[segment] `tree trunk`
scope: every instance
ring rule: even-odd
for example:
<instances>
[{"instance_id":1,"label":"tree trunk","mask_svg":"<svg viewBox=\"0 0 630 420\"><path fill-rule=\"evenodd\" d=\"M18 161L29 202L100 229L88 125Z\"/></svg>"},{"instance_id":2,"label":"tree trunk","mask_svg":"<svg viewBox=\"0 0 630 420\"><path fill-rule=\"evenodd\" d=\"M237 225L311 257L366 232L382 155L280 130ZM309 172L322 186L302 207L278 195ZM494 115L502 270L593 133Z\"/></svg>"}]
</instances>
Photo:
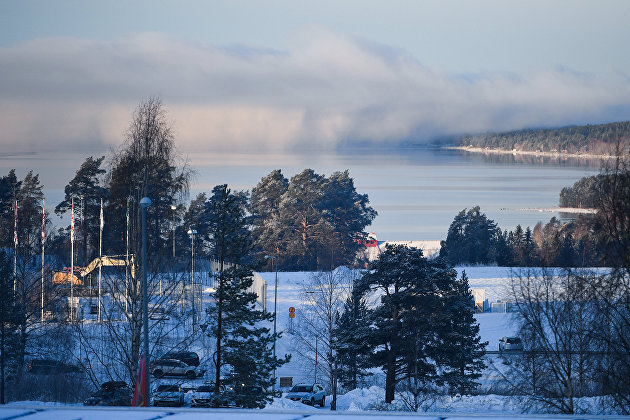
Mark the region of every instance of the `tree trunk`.
<instances>
[{"instance_id":1,"label":"tree trunk","mask_svg":"<svg viewBox=\"0 0 630 420\"><path fill-rule=\"evenodd\" d=\"M217 396L220 392L221 372L221 353L222 331L222 314L223 292L223 283L225 279L223 275L224 266L224 262L223 257L221 257L220 264L219 287L219 298L217 304L217 321L216 354L216 360L215 389L214 391Z\"/></svg>"},{"instance_id":2,"label":"tree trunk","mask_svg":"<svg viewBox=\"0 0 630 420\"><path fill-rule=\"evenodd\" d=\"M385 402L389 404L395 399L396 371L395 361L393 353L390 349L387 353L386 371L385 398Z\"/></svg>"},{"instance_id":3,"label":"tree trunk","mask_svg":"<svg viewBox=\"0 0 630 420\"><path fill-rule=\"evenodd\" d=\"M332 394L331 411L335 411L336 409L337 397L337 363L336 358L333 363L333 385Z\"/></svg>"},{"instance_id":4,"label":"tree trunk","mask_svg":"<svg viewBox=\"0 0 630 420\"><path fill-rule=\"evenodd\" d=\"M5 325L3 320L0 329L0 404L5 404L5 358L6 354L5 343Z\"/></svg>"}]
</instances>

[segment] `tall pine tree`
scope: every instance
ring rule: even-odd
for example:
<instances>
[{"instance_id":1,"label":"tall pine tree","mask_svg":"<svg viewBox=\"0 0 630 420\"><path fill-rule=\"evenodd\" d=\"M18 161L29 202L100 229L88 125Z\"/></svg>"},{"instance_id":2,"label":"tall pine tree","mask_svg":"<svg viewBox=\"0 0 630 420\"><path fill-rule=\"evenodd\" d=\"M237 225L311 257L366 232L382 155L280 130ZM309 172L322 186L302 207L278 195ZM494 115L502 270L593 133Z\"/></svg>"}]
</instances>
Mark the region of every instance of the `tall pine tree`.
<instances>
[{"instance_id":1,"label":"tall pine tree","mask_svg":"<svg viewBox=\"0 0 630 420\"><path fill-rule=\"evenodd\" d=\"M283 364L289 361L290 356L286 355L281 359L273 356L273 342L280 338L280 333L272 334L269 328L264 325L273 320L273 314L269 312L264 312L256 307L257 294L249 291L253 282L253 272L247 267L233 267L221 272L221 286L226 297L223 302L223 324L221 334L223 338L222 351L222 363L229 368L229 380L234 394L229 397L240 406L247 408L261 408L272 400L272 395L268 390L273 384L272 372ZM209 310L210 317L216 314L216 305Z\"/></svg>"},{"instance_id":2,"label":"tall pine tree","mask_svg":"<svg viewBox=\"0 0 630 420\"><path fill-rule=\"evenodd\" d=\"M273 255L283 259L284 251L281 256L280 248L284 231L280 223L280 204L282 196L287 190L289 182L283 175L280 169L273 171L259 182L252 190L248 209L252 217L252 221L255 252L257 256L262 257L265 255ZM269 268L271 268L272 261L268 260ZM283 261L276 261L277 264L283 265Z\"/></svg>"},{"instance_id":3,"label":"tall pine tree","mask_svg":"<svg viewBox=\"0 0 630 420\"><path fill-rule=\"evenodd\" d=\"M243 405L249 407L262 407L270 397L267 390L271 383L270 372L275 368L288 361L288 357L281 359L273 358L271 344L280 336L271 334L263 321L271 321L272 315L256 309L256 294L249 291L253 281L250 262L252 243L248 228L249 222L246 212L246 194L241 192L234 193L225 185L220 185L213 188L212 195L205 205L208 230L208 239L212 255L218 260L220 266L212 303L208 311L209 318L213 321L210 336L216 338L215 379L215 394L219 396L222 375L229 373L234 385L238 385L235 389L235 397Z\"/></svg>"},{"instance_id":4,"label":"tall pine tree","mask_svg":"<svg viewBox=\"0 0 630 420\"><path fill-rule=\"evenodd\" d=\"M77 265L86 265L97 256L100 230L100 207L101 199L107 200L108 190L101 185L102 178L106 171L101 166L104 160L104 156L95 159L91 156L85 160L77 171L74 178L67 184L64 190L65 194L64 200L55 207L55 214L62 215L71 210L73 197L74 199L75 210L79 210L82 214L78 219L80 232L82 255L76 262Z\"/></svg>"},{"instance_id":5,"label":"tall pine tree","mask_svg":"<svg viewBox=\"0 0 630 420\"><path fill-rule=\"evenodd\" d=\"M13 264L12 260L4 251L0 250L0 404L6 404L6 386L8 373L13 369L11 373L15 374L19 363L19 339L18 328L22 324L23 312L18 302L18 298L13 289Z\"/></svg>"},{"instance_id":6,"label":"tall pine tree","mask_svg":"<svg viewBox=\"0 0 630 420\"><path fill-rule=\"evenodd\" d=\"M397 384L405 380L408 389L416 398L429 383L438 386L446 385L455 392L469 393L476 387L475 381L483 367L482 357L485 344L479 342L478 328L473 317L473 303L466 276L457 281L457 273L442 259L430 261L423 257L421 250L400 245L388 246L379 259L370 265L370 270L360 282L360 290L364 293L379 293L381 302L371 313L371 340L376 350L369 353L373 366L382 367L386 376L385 397L388 404L394 399Z\"/></svg>"},{"instance_id":7,"label":"tall pine tree","mask_svg":"<svg viewBox=\"0 0 630 420\"><path fill-rule=\"evenodd\" d=\"M474 299L470 290L467 276L464 271L460 278L452 282L452 290L445 295L443 310L443 326L440 332L441 339L440 351L436 353L436 358L443 367L441 374L442 381L448 385L450 394L471 394L480 383L475 382L481 375L486 366L483 359L488 342L482 342L479 333L479 325L474 317Z\"/></svg>"},{"instance_id":8,"label":"tall pine tree","mask_svg":"<svg viewBox=\"0 0 630 420\"><path fill-rule=\"evenodd\" d=\"M370 332L370 312L363 297L354 286L345 303L343 311L336 322L335 339L339 367L338 379L341 383L342 387L349 391L358 388L370 374L367 370L370 366L369 354L373 350L369 340Z\"/></svg>"}]
</instances>

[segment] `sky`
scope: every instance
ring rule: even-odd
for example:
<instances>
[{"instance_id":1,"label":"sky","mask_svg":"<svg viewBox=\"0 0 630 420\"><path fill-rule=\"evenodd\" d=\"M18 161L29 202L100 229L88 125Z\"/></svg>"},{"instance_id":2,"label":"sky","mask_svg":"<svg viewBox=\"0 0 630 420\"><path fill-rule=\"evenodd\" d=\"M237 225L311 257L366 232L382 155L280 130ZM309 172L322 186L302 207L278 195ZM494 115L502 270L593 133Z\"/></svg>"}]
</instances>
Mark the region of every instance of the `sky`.
<instances>
[{"instance_id":1,"label":"sky","mask_svg":"<svg viewBox=\"0 0 630 420\"><path fill-rule=\"evenodd\" d=\"M386 145L402 142L429 142L446 135L629 120L630 109L629 1L552 0L512 1L497 0L375 1L366 0L170 1L3 0L0 7L0 155L69 149L90 154L120 146L135 107L146 97L160 96L174 127L178 148L185 153L212 150L276 150L309 148L332 148L355 143Z\"/></svg>"}]
</instances>

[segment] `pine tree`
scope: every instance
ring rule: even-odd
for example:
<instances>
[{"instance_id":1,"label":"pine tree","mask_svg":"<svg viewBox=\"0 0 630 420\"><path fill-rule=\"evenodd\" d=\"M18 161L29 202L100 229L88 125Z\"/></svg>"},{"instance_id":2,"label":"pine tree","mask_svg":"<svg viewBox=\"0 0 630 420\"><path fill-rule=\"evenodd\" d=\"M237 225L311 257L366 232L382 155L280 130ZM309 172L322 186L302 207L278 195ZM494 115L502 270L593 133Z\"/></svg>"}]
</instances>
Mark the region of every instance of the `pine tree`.
<instances>
[{"instance_id":1,"label":"pine tree","mask_svg":"<svg viewBox=\"0 0 630 420\"><path fill-rule=\"evenodd\" d=\"M214 187L211 198L206 202L204 215L208 226L208 239L211 255L219 261L220 268L216 280L216 289L213 295L213 303L207 313L213 322L210 336L216 338L216 360L215 394L219 396L222 374L230 372L233 383L236 387L234 398L247 407L262 407L270 397L267 390L271 382L270 371L288 361L288 357L278 359L273 357L271 345L280 335L274 336L260 323L273 319L271 314L257 310L255 306L256 294L249 291L253 281L250 265L252 242L248 228L249 220L246 214L247 195L242 192L233 193L225 184ZM227 269L228 262L236 265Z\"/></svg>"},{"instance_id":2,"label":"pine tree","mask_svg":"<svg viewBox=\"0 0 630 420\"><path fill-rule=\"evenodd\" d=\"M528 267L534 266L537 262L536 253L536 245L533 239L533 235L531 230L528 226L525 232L524 245L524 259L523 263Z\"/></svg>"},{"instance_id":3,"label":"pine tree","mask_svg":"<svg viewBox=\"0 0 630 420\"><path fill-rule=\"evenodd\" d=\"M332 261L329 266L348 265L353 263L360 245L357 239L361 239L367 236L364 231L377 215L376 211L370 206L367 194L357 194L353 179L349 175L349 171L332 173L324 182L324 192L322 210L324 218L331 227L333 232L330 236L332 253L326 252L328 247L324 244L324 255L330 255Z\"/></svg>"},{"instance_id":4,"label":"pine tree","mask_svg":"<svg viewBox=\"0 0 630 420\"><path fill-rule=\"evenodd\" d=\"M253 189L249 209L252 216L253 234L255 241L256 256L273 255L278 257L277 262L282 269L327 269L331 266L348 265L354 263L359 244L356 240L365 236L364 230L376 216L376 211L370 207L367 195L358 194L348 171L336 172L327 178L316 173L311 169L306 169L287 181L280 170L275 170L267 176Z\"/></svg>"},{"instance_id":5,"label":"pine tree","mask_svg":"<svg viewBox=\"0 0 630 420\"><path fill-rule=\"evenodd\" d=\"M219 283L224 297L222 308L223 321L221 335L223 339L222 350L222 363L229 368L229 380L233 390L232 399L240 406L247 408L261 408L273 398L268 390L272 384L272 371L290 360L290 356L286 355L282 359L273 357L273 341L280 338L280 333L273 335L268 327L262 326L273 319L273 314L269 312L264 312L256 308L257 294L249 291L253 281L253 274L250 269L242 267L233 267L221 272ZM209 312L210 317L217 317L217 306L212 306ZM219 336L216 324L212 331Z\"/></svg>"},{"instance_id":6,"label":"pine tree","mask_svg":"<svg viewBox=\"0 0 630 420\"><path fill-rule=\"evenodd\" d=\"M486 264L505 260L504 238L501 231L493 220L487 218L485 214L481 213L479 206L475 206L466 212L466 208L457 214L449 228L446 240L441 245L440 256L447 259L452 264Z\"/></svg>"},{"instance_id":7,"label":"pine tree","mask_svg":"<svg viewBox=\"0 0 630 420\"><path fill-rule=\"evenodd\" d=\"M283 235L283 231L280 221L280 203L283 195L287 190L289 182L282 174L281 170L278 169L273 171L259 182L252 190L248 210L252 216L253 236L255 243L254 245L257 256L261 257L265 255L273 255L283 258L280 252L281 240ZM275 261L282 267L283 261ZM267 264L271 264L270 260Z\"/></svg>"},{"instance_id":8,"label":"pine tree","mask_svg":"<svg viewBox=\"0 0 630 420\"><path fill-rule=\"evenodd\" d=\"M379 259L370 264L368 273L360 281L357 288L362 294L369 291L381 293L381 303L373 310L371 322L372 329L370 334L375 350L370 357L373 366L381 366L386 373L385 395L386 403L393 401L396 384L409 375L409 351L416 349L413 333L409 328L420 327L419 323L405 324L405 320L416 303L413 295L413 291L419 281L426 280L427 261L423 256L421 250L400 245L386 247Z\"/></svg>"},{"instance_id":9,"label":"pine tree","mask_svg":"<svg viewBox=\"0 0 630 420\"><path fill-rule=\"evenodd\" d=\"M0 247L13 247L14 210L15 202L22 182L18 180L14 169L11 169L8 174L0 178Z\"/></svg>"},{"instance_id":10,"label":"pine tree","mask_svg":"<svg viewBox=\"0 0 630 420\"><path fill-rule=\"evenodd\" d=\"M441 247L439 256L446 259L453 264L456 264L461 261L465 260L463 247L459 245L464 243L464 239L466 220L466 208L457 214L449 227L446 240L441 242Z\"/></svg>"},{"instance_id":11,"label":"pine tree","mask_svg":"<svg viewBox=\"0 0 630 420\"><path fill-rule=\"evenodd\" d=\"M43 185L40 184L39 175L29 171L22 181L17 195L18 205L18 230L17 263L16 292L22 313L20 320L20 329L19 364L23 365L26 353L28 341L36 332L34 327L41 317L40 304L41 283L40 279L41 267L41 241L42 223Z\"/></svg>"},{"instance_id":12,"label":"pine tree","mask_svg":"<svg viewBox=\"0 0 630 420\"><path fill-rule=\"evenodd\" d=\"M324 177L316 173L311 169L307 169L292 177L287 190L281 200L279 213L280 217L280 224L283 225L284 233L282 238L283 250L287 260L285 268L302 269L312 270L317 268L317 252L318 242L325 237L323 233L324 223L322 216L322 202Z\"/></svg>"},{"instance_id":13,"label":"pine tree","mask_svg":"<svg viewBox=\"0 0 630 420\"><path fill-rule=\"evenodd\" d=\"M470 394L479 385L476 381L486 367L483 359L488 342L482 342L479 333L479 325L474 317L474 300L469 287L468 279L464 271L460 278L452 283L452 290L445 296L444 307L444 325L440 332L440 350L437 354L437 359L444 367L441 374L441 380L448 385L451 394Z\"/></svg>"},{"instance_id":14,"label":"pine tree","mask_svg":"<svg viewBox=\"0 0 630 420\"><path fill-rule=\"evenodd\" d=\"M18 302L18 297L13 289L13 264L12 260L4 251L0 250L0 404L6 404L5 392L7 379L7 374L11 370L7 368L13 367L13 375L17 370L17 365L19 365L19 337L18 328L22 324L23 312Z\"/></svg>"},{"instance_id":15,"label":"pine tree","mask_svg":"<svg viewBox=\"0 0 630 420\"><path fill-rule=\"evenodd\" d=\"M361 293L379 293L381 302L371 313L370 334L375 350L369 353L372 365L382 367L386 376L385 395L387 404L393 400L397 384L406 380L407 389L414 395L417 404L419 396L428 384L447 385L458 392L469 392L474 389L475 381L483 367L482 359L484 343L479 343L478 327L473 317L474 305L466 277L458 281L456 271L442 259L429 261L423 257L421 250L398 245L388 246L379 259L370 265L370 270L359 283Z\"/></svg>"},{"instance_id":16,"label":"pine tree","mask_svg":"<svg viewBox=\"0 0 630 420\"><path fill-rule=\"evenodd\" d=\"M520 224L515 227L512 237L511 246L513 250L516 264L520 266L524 265L525 256L524 255L524 243L525 239L524 237L523 230Z\"/></svg>"},{"instance_id":17,"label":"pine tree","mask_svg":"<svg viewBox=\"0 0 630 420\"><path fill-rule=\"evenodd\" d=\"M210 252L209 236L210 236L206 203L207 203L206 192L198 193L196 198L191 201L183 217L183 224L176 228L176 236L180 249L187 247L189 240L187 233L189 229L193 229L197 231L197 236L195 248L200 255L208 256Z\"/></svg>"},{"instance_id":18,"label":"pine tree","mask_svg":"<svg viewBox=\"0 0 630 420\"><path fill-rule=\"evenodd\" d=\"M336 321L335 338L339 368L339 381L346 390L352 390L358 388L365 378L371 375L367 370L370 365L369 356L373 348L370 344L370 314L365 301L354 286L352 292L345 302L343 311Z\"/></svg>"},{"instance_id":19,"label":"pine tree","mask_svg":"<svg viewBox=\"0 0 630 420\"><path fill-rule=\"evenodd\" d=\"M81 211L82 215L78 220L81 231L81 239L83 251L83 257L77 261L77 265L81 264L86 265L97 255L100 230L100 219L99 221L101 199L107 199L108 191L101 184L101 179L106 172L101 166L105 156L95 159L91 156L82 163L73 178L64 189L65 195L64 200L55 207L55 214L62 215L71 210L72 201L74 197L75 210Z\"/></svg>"},{"instance_id":20,"label":"pine tree","mask_svg":"<svg viewBox=\"0 0 630 420\"><path fill-rule=\"evenodd\" d=\"M225 340L224 323L227 321L225 311L231 297L228 293L231 287L230 282L231 277L225 267L225 262L241 263L241 259L247 255L251 248L251 242L246 226L244 198L242 194L233 194L224 183L213 188L212 195L205 205L208 224L208 238L211 248L211 255L219 261L219 272L216 278L216 290L214 294L214 304L209 314L214 322L213 330L216 341L216 361L215 394L219 394L223 361L223 345Z\"/></svg>"}]
</instances>

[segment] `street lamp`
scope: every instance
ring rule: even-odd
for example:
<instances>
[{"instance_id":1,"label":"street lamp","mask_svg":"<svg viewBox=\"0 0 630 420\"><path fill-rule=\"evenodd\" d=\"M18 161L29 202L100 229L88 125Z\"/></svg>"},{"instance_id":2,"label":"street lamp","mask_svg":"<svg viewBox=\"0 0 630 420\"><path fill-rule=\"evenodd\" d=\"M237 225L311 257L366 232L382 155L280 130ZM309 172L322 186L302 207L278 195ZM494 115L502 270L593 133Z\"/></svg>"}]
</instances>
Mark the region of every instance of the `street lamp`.
<instances>
[{"instance_id":1,"label":"street lamp","mask_svg":"<svg viewBox=\"0 0 630 420\"><path fill-rule=\"evenodd\" d=\"M194 239L197 231L191 227L188 231L188 233L191 237L191 274L192 296L192 316L193 328L196 322L195 307L195 301L194 278Z\"/></svg>"},{"instance_id":2,"label":"street lamp","mask_svg":"<svg viewBox=\"0 0 630 420\"><path fill-rule=\"evenodd\" d=\"M276 357L276 341L277 319L277 300L278 278L278 272L277 257L266 255L265 259L272 259L272 269L275 264L275 277L274 300L274 321L273 332L274 336L273 343L273 350L274 364ZM276 375L276 370L274 366L273 374L272 393L275 393Z\"/></svg>"},{"instance_id":3,"label":"street lamp","mask_svg":"<svg viewBox=\"0 0 630 420\"><path fill-rule=\"evenodd\" d=\"M177 206L173 205L170 206L170 207L172 211L172 244L173 258L175 258L175 211L177 208Z\"/></svg>"},{"instance_id":4,"label":"street lamp","mask_svg":"<svg viewBox=\"0 0 630 420\"><path fill-rule=\"evenodd\" d=\"M314 371L314 383L318 382L317 381L317 375L318 355L318 335L316 331L315 333L315 350ZM308 298L316 299L314 298L315 292L312 290L308 290L304 292L306 293L305 294L309 295Z\"/></svg>"},{"instance_id":5,"label":"street lamp","mask_svg":"<svg viewBox=\"0 0 630 420\"><path fill-rule=\"evenodd\" d=\"M142 223L142 283L143 305L144 353L145 351L145 368L147 372L150 365L149 346L148 313L148 301L147 278L147 243L146 220L146 215L147 209L151 204L151 200L147 197L145 197L140 200ZM151 392L150 385L150 375L148 373L145 375L146 381L147 405L150 405L150 396Z\"/></svg>"},{"instance_id":6,"label":"street lamp","mask_svg":"<svg viewBox=\"0 0 630 420\"><path fill-rule=\"evenodd\" d=\"M173 269L175 262L175 211L178 207L174 205L171 205L170 207L172 211L172 241L173 261L171 265L172 271L172 280L173 284L175 282L175 278ZM162 277L160 277L160 296L162 296Z\"/></svg>"}]
</instances>

